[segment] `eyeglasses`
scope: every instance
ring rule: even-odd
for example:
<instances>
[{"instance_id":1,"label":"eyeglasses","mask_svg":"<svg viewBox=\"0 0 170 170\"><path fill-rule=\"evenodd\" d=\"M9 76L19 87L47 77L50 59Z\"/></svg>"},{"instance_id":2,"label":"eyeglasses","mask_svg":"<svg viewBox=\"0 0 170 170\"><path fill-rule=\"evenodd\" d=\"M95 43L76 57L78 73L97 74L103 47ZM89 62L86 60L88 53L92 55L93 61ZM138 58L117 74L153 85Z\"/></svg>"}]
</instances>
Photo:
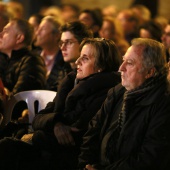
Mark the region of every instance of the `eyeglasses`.
<instances>
[{"instance_id":1,"label":"eyeglasses","mask_svg":"<svg viewBox=\"0 0 170 170\"><path fill-rule=\"evenodd\" d=\"M64 45L69 48L70 47L74 45L72 44L78 43L78 41L74 41L68 40L66 41L61 41L59 42L59 46L60 48Z\"/></svg>"}]
</instances>

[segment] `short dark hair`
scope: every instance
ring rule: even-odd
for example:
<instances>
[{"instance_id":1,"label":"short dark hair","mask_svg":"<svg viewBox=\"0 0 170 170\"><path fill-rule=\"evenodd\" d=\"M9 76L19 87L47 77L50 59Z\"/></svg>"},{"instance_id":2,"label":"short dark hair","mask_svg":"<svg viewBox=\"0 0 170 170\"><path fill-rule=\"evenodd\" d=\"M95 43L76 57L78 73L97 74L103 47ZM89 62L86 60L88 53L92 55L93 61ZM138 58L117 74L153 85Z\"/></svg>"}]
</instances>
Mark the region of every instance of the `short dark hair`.
<instances>
[{"instance_id":1,"label":"short dark hair","mask_svg":"<svg viewBox=\"0 0 170 170\"><path fill-rule=\"evenodd\" d=\"M91 30L87 28L87 26L79 21L71 21L73 22L69 22L61 26L60 31L61 33L64 32L68 31L71 32L78 41L80 44L82 40L87 37L91 37L92 39L93 35L93 34Z\"/></svg>"},{"instance_id":2,"label":"short dark hair","mask_svg":"<svg viewBox=\"0 0 170 170\"><path fill-rule=\"evenodd\" d=\"M12 22L16 23L17 28L22 32L25 38L24 38L23 42L24 44L29 46L30 45L31 45L33 39L34 29L33 31L33 26L25 19L14 18L9 21Z\"/></svg>"}]
</instances>

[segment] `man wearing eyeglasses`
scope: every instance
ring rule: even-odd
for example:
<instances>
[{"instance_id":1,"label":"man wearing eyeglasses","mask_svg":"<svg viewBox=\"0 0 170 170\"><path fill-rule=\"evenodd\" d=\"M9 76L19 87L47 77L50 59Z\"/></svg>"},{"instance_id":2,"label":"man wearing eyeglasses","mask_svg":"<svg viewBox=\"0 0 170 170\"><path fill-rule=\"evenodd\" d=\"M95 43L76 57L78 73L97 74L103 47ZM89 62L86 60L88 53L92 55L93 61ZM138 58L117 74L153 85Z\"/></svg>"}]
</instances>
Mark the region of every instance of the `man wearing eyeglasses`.
<instances>
[{"instance_id":1,"label":"man wearing eyeglasses","mask_svg":"<svg viewBox=\"0 0 170 170\"><path fill-rule=\"evenodd\" d=\"M79 21L75 21L73 22L67 23L61 27L60 32L61 30L61 39L59 45L60 49L61 49L64 61L70 64L71 68L74 70L76 67L75 62L79 56L80 54L79 50L79 46L82 40L86 37L92 37L93 35L91 31L82 23Z\"/></svg>"}]
</instances>

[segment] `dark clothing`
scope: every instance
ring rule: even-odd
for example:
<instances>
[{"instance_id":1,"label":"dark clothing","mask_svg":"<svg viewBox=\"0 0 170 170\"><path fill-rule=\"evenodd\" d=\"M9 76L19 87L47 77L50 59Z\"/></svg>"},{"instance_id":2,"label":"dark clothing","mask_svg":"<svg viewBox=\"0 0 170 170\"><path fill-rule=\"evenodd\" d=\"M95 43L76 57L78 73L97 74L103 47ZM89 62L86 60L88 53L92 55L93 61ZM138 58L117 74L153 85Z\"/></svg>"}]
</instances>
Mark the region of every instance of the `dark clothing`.
<instances>
[{"instance_id":1,"label":"dark clothing","mask_svg":"<svg viewBox=\"0 0 170 170\"><path fill-rule=\"evenodd\" d=\"M120 75L116 73L101 72L101 73L94 74L76 83L75 82L76 72L71 72L65 77L57 94L53 102L48 103L45 109L39 112L35 117L32 125L34 130L34 134L32 139L33 145L36 149L35 150L36 153L41 155L42 163L46 163L46 165L39 164L39 156L35 157L35 161L37 158L37 163L40 167L52 170L57 168L64 170L70 170L74 169L77 165L77 157L79 153L79 149L82 139L83 135L87 129L88 123L90 120L101 106L106 96L109 89L114 86L120 82ZM61 122L67 125L78 128L81 131L72 133L74 139L76 144L75 146L65 146L59 145L53 131L55 122ZM0 142L1 146L3 143L3 148L8 147L9 139L5 139ZM20 154L19 150L22 149L23 151L23 144L21 144L21 148L17 147L18 151L16 155ZM12 159L12 153L8 152L8 159ZM5 149L0 153L0 158L4 154L3 152ZM27 153L31 155L32 150ZM19 165L24 164L17 161ZM0 164L3 166L3 163ZM27 146L30 147L30 145Z\"/></svg>"},{"instance_id":2,"label":"dark clothing","mask_svg":"<svg viewBox=\"0 0 170 170\"><path fill-rule=\"evenodd\" d=\"M46 89L49 90L58 91L58 88L61 83L63 79L68 73L72 71L72 69L69 63L64 62L63 57L61 51L61 50L56 54L54 64L50 73L47 79L46 85Z\"/></svg>"},{"instance_id":3,"label":"dark clothing","mask_svg":"<svg viewBox=\"0 0 170 170\"><path fill-rule=\"evenodd\" d=\"M65 165L69 167L76 165L77 156L79 152L79 147L82 141L82 137L86 130L87 130L88 124L90 120L100 108L106 96L108 90L120 82L120 76L116 73L111 73L105 72L98 74L94 74L79 81L78 84L74 85L76 73L72 71L63 81L63 83L53 103L48 103L47 108L38 113L34 118L32 126L34 130L33 143L39 147L44 150L48 150L54 154L58 153L58 148L61 148L63 155L70 155L69 158L63 156L60 161L60 154L56 156L57 167L62 160L66 161ZM75 127L81 131L72 134L74 138L76 145L75 147L65 147L58 145L57 141L53 133L54 125L57 122L61 122L66 125L70 126ZM51 104L51 110L49 109ZM62 167L62 163L60 166ZM51 111L52 113L48 112Z\"/></svg>"},{"instance_id":4,"label":"dark clothing","mask_svg":"<svg viewBox=\"0 0 170 170\"><path fill-rule=\"evenodd\" d=\"M170 169L170 104L170 96L168 91L167 93L167 84L165 77L154 80L148 80L148 85L147 83L133 91L126 91L125 88L119 85L109 90L108 95L102 107L91 121L89 124L89 129L84 137L83 144L81 147L81 153L79 157L79 167L82 168L87 164L91 164L96 165L97 169L108 170L152 170L150 169L159 170L166 170Z\"/></svg>"},{"instance_id":5,"label":"dark clothing","mask_svg":"<svg viewBox=\"0 0 170 170\"><path fill-rule=\"evenodd\" d=\"M46 80L46 72L45 65L43 59L39 56L32 53L26 48L24 48L17 50L13 50L10 58L5 55L1 54L2 59L3 59L0 63L0 73L2 76L2 81L5 87L9 90L10 94L8 95L13 95L19 92L29 90L43 89L45 88ZM12 119L16 119L20 116L22 111L27 108L27 107L25 102L19 102L14 108L13 112Z\"/></svg>"},{"instance_id":6,"label":"dark clothing","mask_svg":"<svg viewBox=\"0 0 170 170\"><path fill-rule=\"evenodd\" d=\"M5 69L5 76L2 76L2 80L4 84L5 87L13 94L23 91L28 90L44 89L45 85L45 74L46 74L44 62L42 58L33 54L28 50L25 48L19 50L13 51L10 59L8 59L8 63L6 68Z\"/></svg>"},{"instance_id":7,"label":"dark clothing","mask_svg":"<svg viewBox=\"0 0 170 170\"><path fill-rule=\"evenodd\" d=\"M53 131L53 127L54 123L58 122L62 122L67 125L75 127L82 130L87 129L88 123L89 121L94 115L98 110L106 97L107 92L110 88L114 86L120 82L120 76L116 73L111 73L105 72L98 74L94 74L81 80L74 86L75 79L76 73L72 72L63 80L62 85L60 89L55 98L53 103L49 103L47 106L47 112L46 109L39 112L35 117L33 121L33 125L34 130L38 130ZM50 108L49 104L51 105L51 113L48 112ZM48 117L48 114L50 118L53 113L51 121Z\"/></svg>"},{"instance_id":8,"label":"dark clothing","mask_svg":"<svg viewBox=\"0 0 170 170\"><path fill-rule=\"evenodd\" d=\"M5 71L7 67L8 63L8 56L5 54L1 52L0 53L0 76L3 82L5 79Z\"/></svg>"}]
</instances>

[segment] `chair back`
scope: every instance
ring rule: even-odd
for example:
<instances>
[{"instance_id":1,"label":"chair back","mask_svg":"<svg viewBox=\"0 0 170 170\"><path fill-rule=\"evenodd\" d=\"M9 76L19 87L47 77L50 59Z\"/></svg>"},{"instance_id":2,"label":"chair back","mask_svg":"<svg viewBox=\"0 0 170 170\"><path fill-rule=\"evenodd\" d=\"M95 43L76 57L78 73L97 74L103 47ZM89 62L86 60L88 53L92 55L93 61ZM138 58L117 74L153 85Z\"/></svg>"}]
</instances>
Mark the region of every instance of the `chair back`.
<instances>
[{"instance_id":1,"label":"chair back","mask_svg":"<svg viewBox=\"0 0 170 170\"><path fill-rule=\"evenodd\" d=\"M57 92L48 90L29 90L31 91L26 91L20 92L12 96L7 103L5 110L3 123L4 125L11 121L12 113L13 110L16 104L21 101L25 101L27 105L29 114L29 123L31 124L35 115L36 111L36 107L38 112L39 111L43 109L44 109L47 103L53 101L53 100L55 97Z\"/></svg>"}]
</instances>

